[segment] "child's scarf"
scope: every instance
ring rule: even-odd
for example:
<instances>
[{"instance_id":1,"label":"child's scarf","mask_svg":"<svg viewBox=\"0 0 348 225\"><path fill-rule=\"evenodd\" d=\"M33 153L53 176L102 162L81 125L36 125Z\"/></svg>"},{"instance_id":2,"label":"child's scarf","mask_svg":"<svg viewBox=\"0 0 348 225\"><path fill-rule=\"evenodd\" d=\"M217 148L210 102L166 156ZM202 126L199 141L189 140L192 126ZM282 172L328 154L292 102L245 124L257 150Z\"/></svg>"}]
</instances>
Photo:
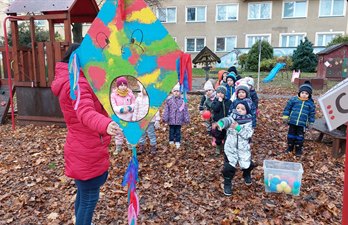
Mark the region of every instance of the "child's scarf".
<instances>
[{"instance_id":1,"label":"child's scarf","mask_svg":"<svg viewBox=\"0 0 348 225\"><path fill-rule=\"evenodd\" d=\"M127 96L129 91L128 88L124 90L122 90L118 88L117 87L116 91L118 95L122 97L126 97Z\"/></svg>"},{"instance_id":2,"label":"child's scarf","mask_svg":"<svg viewBox=\"0 0 348 225\"><path fill-rule=\"evenodd\" d=\"M232 118L239 124L244 124L250 122L252 122L252 115L250 113L245 115L243 115L239 114L237 110L235 109L233 109L231 115Z\"/></svg>"}]
</instances>

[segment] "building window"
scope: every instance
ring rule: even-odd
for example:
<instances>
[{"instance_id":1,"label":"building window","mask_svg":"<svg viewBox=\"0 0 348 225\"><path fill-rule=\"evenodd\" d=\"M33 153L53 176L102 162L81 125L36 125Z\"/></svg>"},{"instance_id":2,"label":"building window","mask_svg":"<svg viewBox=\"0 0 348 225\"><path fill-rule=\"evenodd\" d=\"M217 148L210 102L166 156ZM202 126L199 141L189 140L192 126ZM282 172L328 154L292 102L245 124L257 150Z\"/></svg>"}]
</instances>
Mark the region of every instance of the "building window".
<instances>
[{"instance_id":1,"label":"building window","mask_svg":"<svg viewBox=\"0 0 348 225\"><path fill-rule=\"evenodd\" d=\"M205 44L205 38L186 38L186 52L198 52L202 50L204 48Z\"/></svg>"},{"instance_id":2,"label":"building window","mask_svg":"<svg viewBox=\"0 0 348 225\"><path fill-rule=\"evenodd\" d=\"M187 14L186 18L186 22L205 22L206 20L206 7L204 6L197 6L195 7L187 7L186 10L186 14Z\"/></svg>"},{"instance_id":3,"label":"building window","mask_svg":"<svg viewBox=\"0 0 348 225\"><path fill-rule=\"evenodd\" d=\"M218 52L229 52L233 50L236 46L236 37L216 37L216 44L215 51Z\"/></svg>"},{"instance_id":4,"label":"building window","mask_svg":"<svg viewBox=\"0 0 348 225\"><path fill-rule=\"evenodd\" d=\"M271 41L271 35L269 34L266 34L262 35L246 35L246 48L251 48L254 44L260 40L265 41L267 41L269 44Z\"/></svg>"},{"instance_id":5,"label":"building window","mask_svg":"<svg viewBox=\"0 0 348 225\"><path fill-rule=\"evenodd\" d=\"M166 8L157 8L157 18L163 23L176 23L176 16L177 12L175 7L170 7Z\"/></svg>"},{"instance_id":6,"label":"building window","mask_svg":"<svg viewBox=\"0 0 348 225\"><path fill-rule=\"evenodd\" d=\"M345 0L320 0L319 12L319 16L323 17L332 16L344 16L345 8Z\"/></svg>"},{"instance_id":7,"label":"building window","mask_svg":"<svg viewBox=\"0 0 348 225\"><path fill-rule=\"evenodd\" d=\"M332 33L332 32L330 33L316 33L316 46L325 46L329 44L336 36L342 35L345 33L343 32L338 32Z\"/></svg>"},{"instance_id":8,"label":"building window","mask_svg":"<svg viewBox=\"0 0 348 225\"><path fill-rule=\"evenodd\" d=\"M281 42L280 47L297 47L300 43L301 40L304 40L305 36L305 34L281 34L281 38L280 40Z\"/></svg>"},{"instance_id":9,"label":"building window","mask_svg":"<svg viewBox=\"0 0 348 225\"><path fill-rule=\"evenodd\" d=\"M216 8L216 21L230 21L237 20L238 16L238 4L230 4L226 5L217 5Z\"/></svg>"},{"instance_id":10,"label":"building window","mask_svg":"<svg viewBox=\"0 0 348 225\"><path fill-rule=\"evenodd\" d=\"M307 1L305 0L292 1L294 0L290 1L285 1L283 4L283 18L291 18L306 17L307 9Z\"/></svg>"},{"instance_id":11,"label":"building window","mask_svg":"<svg viewBox=\"0 0 348 225\"><path fill-rule=\"evenodd\" d=\"M271 3L269 2L265 2L263 3L249 3L248 6L248 19L250 20L269 19L271 18Z\"/></svg>"}]
</instances>

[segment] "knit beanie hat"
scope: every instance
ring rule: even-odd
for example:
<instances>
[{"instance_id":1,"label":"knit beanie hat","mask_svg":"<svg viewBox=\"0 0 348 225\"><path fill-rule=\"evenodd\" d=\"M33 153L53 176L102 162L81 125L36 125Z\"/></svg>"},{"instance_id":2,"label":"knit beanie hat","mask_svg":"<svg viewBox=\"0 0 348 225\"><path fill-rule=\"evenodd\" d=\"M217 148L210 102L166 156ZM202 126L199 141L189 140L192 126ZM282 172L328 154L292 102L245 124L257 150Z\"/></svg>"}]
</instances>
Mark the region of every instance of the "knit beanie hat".
<instances>
[{"instance_id":1,"label":"knit beanie hat","mask_svg":"<svg viewBox=\"0 0 348 225\"><path fill-rule=\"evenodd\" d=\"M120 77L116 79L116 86L119 87L122 83L127 86L128 86L128 82L126 78L124 77Z\"/></svg>"},{"instance_id":2,"label":"knit beanie hat","mask_svg":"<svg viewBox=\"0 0 348 225\"><path fill-rule=\"evenodd\" d=\"M233 72L231 72L227 75L226 80L229 78L231 78L235 83L236 81L236 74Z\"/></svg>"},{"instance_id":3,"label":"knit beanie hat","mask_svg":"<svg viewBox=\"0 0 348 225\"><path fill-rule=\"evenodd\" d=\"M300 94L302 91L306 91L309 95L311 98L312 92L312 87L310 81L306 80L308 81L303 82L305 83L301 85L299 89L298 96L300 96Z\"/></svg>"},{"instance_id":4,"label":"knit beanie hat","mask_svg":"<svg viewBox=\"0 0 348 225\"><path fill-rule=\"evenodd\" d=\"M180 91L180 84L178 83L173 87L172 91Z\"/></svg>"},{"instance_id":5,"label":"knit beanie hat","mask_svg":"<svg viewBox=\"0 0 348 225\"><path fill-rule=\"evenodd\" d=\"M226 95L227 89L225 86L221 85L216 89L216 93L221 93L225 95Z\"/></svg>"},{"instance_id":6,"label":"knit beanie hat","mask_svg":"<svg viewBox=\"0 0 348 225\"><path fill-rule=\"evenodd\" d=\"M248 86L242 83L236 87L236 95L238 99L238 93L240 90L244 90L246 92L246 96L247 98L250 97L250 91Z\"/></svg>"},{"instance_id":7,"label":"knit beanie hat","mask_svg":"<svg viewBox=\"0 0 348 225\"><path fill-rule=\"evenodd\" d=\"M235 66L230 66L232 67L228 68L228 72L234 72L236 77L237 74L238 76L238 72Z\"/></svg>"},{"instance_id":8,"label":"knit beanie hat","mask_svg":"<svg viewBox=\"0 0 348 225\"><path fill-rule=\"evenodd\" d=\"M204 90L206 91L210 90L214 90L214 88L212 82L209 80L205 82L207 83L204 84Z\"/></svg>"},{"instance_id":9,"label":"knit beanie hat","mask_svg":"<svg viewBox=\"0 0 348 225\"><path fill-rule=\"evenodd\" d=\"M245 100L239 100L236 105L236 108L238 104L243 104L245 107L247 114L251 114L251 109L247 101Z\"/></svg>"}]
</instances>

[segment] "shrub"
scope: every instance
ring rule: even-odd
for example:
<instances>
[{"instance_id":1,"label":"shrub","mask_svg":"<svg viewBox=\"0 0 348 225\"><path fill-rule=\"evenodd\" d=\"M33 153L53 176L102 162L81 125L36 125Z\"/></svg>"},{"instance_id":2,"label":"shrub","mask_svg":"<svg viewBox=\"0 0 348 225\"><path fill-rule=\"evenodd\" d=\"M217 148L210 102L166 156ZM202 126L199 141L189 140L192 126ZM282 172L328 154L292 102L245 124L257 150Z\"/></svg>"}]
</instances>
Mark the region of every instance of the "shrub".
<instances>
[{"instance_id":1,"label":"shrub","mask_svg":"<svg viewBox=\"0 0 348 225\"><path fill-rule=\"evenodd\" d=\"M317 57L313 52L313 45L306 36L305 41L301 41L297 48L294 52L293 57L292 55L293 64L291 68L294 69L299 70L299 69L303 72L314 72L316 68L317 64Z\"/></svg>"},{"instance_id":2,"label":"shrub","mask_svg":"<svg viewBox=\"0 0 348 225\"><path fill-rule=\"evenodd\" d=\"M250 71L257 71L258 67L259 47L259 42L256 42L251 48L249 52L248 51L248 55L246 63L246 69ZM271 45L266 41L262 41L261 44L261 61L267 59L272 59L273 57L273 49Z\"/></svg>"}]
</instances>

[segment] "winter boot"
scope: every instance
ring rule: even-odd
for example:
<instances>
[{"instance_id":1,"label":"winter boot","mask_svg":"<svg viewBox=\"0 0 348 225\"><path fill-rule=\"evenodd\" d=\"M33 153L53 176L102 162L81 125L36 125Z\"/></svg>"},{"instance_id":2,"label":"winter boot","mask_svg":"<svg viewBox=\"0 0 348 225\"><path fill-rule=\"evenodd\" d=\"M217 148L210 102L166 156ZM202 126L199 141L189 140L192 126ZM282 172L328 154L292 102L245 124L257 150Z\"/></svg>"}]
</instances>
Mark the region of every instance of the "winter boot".
<instances>
[{"instance_id":1,"label":"winter boot","mask_svg":"<svg viewBox=\"0 0 348 225\"><path fill-rule=\"evenodd\" d=\"M286 153L291 153L293 151L294 147L294 140L292 139L288 139L288 147L285 152Z\"/></svg>"},{"instance_id":2,"label":"winter boot","mask_svg":"<svg viewBox=\"0 0 348 225\"><path fill-rule=\"evenodd\" d=\"M176 149L179 149L181 145L180 142L175 142Z\"/></svg>"},{"instance_id":3,"label":"winter boot","mask_svg":"<svg viewBox=\"0 0 348 225\"><path fill-rule=\"evenodd\" d=\"M137 154L140 155L144 153L145 149L145 145L139 145L139 148Z\"/></svg>"},{"instance_id":4,"label":"winter boot","mask_svg":"<svg viewBox=\"0 0 348 225\"><path fill-rule=\"evenodd\" d=\"M215 156L219 156L223 150L223 145L222 144L220 145L216 145L215 154Z\"/></svg>"},{"instance_id":5,"label":"winter boot","mask_svg":"<svg viewBox=\"0 0 348 225\"><path fill-rule=\"evenodd\" d=\"M154 145L150 147L151 151L151 154L156 154L157 150L156 145Z\"/></svg>"},{"instance_id":6,"label":"winter boot","mask_svg":"<svg viewBox=\"0 0 348 225\"><path fill-rule=\"evenodd\" d=\"M246 185L251 185L252 183L251 175L251 171L254 167L253 163L251 161L251 163L248 169L242 169L243 173L243 177Z\"/></svg>"},{"instance_id":7,"label":"winter boot","mask_svg":"<svg viewBox=\"0 0 348 225\"><path fill-rule=\"evenodd\" d=\"M224 195L229 196L233 195L232 194L232 179L227 177L224 177Z\"/></svg>"},{"instance_id":8,"label":"winter boot","mask_svg":"<svg viewBox=\"0 0 348 225\"><path fill-rule=\"evenodd\" d=\"M303 152L302 148L303 148L302 144L296 144L295 147L295 154L297 157L301 156Z\"/></svg>"}]
</instances>

